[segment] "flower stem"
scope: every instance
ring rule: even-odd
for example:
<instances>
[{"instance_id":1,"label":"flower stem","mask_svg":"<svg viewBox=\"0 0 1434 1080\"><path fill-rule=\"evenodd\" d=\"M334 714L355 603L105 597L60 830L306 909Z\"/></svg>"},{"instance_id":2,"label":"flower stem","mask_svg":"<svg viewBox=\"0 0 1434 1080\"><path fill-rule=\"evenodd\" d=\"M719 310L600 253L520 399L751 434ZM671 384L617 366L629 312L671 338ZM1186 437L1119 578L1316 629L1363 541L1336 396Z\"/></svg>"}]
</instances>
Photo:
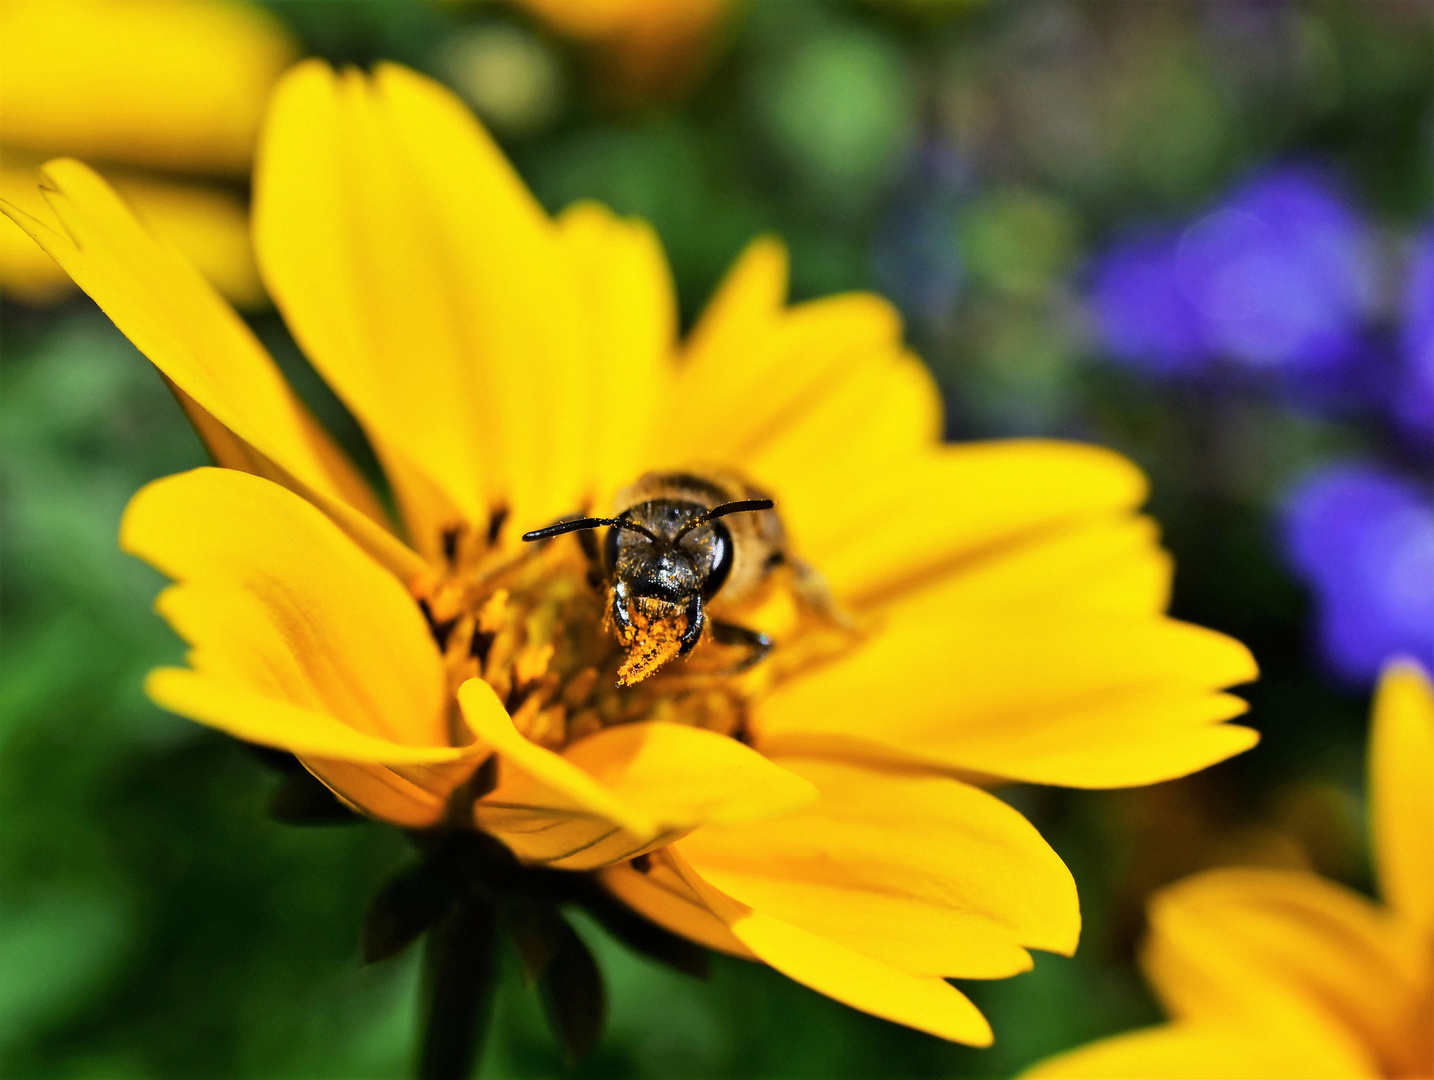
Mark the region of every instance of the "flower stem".
<instances>
[{"instance_id":1,"label":"flower stem","mask_svg":"<svg viewBox=\"0 0 1434 1080\"><path fill-rule=\"evenodd\" d=\"M465 897L455 910L429 932L424 955L425 1027L418 1070L419 1080L470 1080L479 1060L491 1018L497 974L497 910L493 903L483 897Z\"/></svg>"}]
</instances>

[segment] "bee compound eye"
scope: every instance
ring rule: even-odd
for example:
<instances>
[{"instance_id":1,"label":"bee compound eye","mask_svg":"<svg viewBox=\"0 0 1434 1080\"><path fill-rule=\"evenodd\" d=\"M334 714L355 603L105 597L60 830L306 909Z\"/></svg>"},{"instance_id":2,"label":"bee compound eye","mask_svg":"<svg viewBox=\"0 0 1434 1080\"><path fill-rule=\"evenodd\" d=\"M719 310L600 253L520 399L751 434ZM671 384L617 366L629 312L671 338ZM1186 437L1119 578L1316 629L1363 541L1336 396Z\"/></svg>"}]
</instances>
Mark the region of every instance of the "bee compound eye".
<instances>
[{"instance_id":1,"label":"bee compound eye","mask_svg":"<svg viewBox=\"0 0 1434 1080\"><path fill-rule=\"evenodd\" d=\"M712 533L712 541L710 546L711 560L702 584L702 595L704 600L711 600L721 589L730 575L735 553L730 532L722 522L712 522L709 527Z\"/></svg>"},{"instance_id":2,"label":"bee compound eye","mask_svg":"<svg viewBox=\"0 0 1434 1080\"><path fill-rule=\"evenodd\" d=\"M607 531L603 546L603 555L605 564L609 574L615 573L617 565L619 546L619 539L621 530L615 527L610 527Z\"/></svg>"}]
</instances>

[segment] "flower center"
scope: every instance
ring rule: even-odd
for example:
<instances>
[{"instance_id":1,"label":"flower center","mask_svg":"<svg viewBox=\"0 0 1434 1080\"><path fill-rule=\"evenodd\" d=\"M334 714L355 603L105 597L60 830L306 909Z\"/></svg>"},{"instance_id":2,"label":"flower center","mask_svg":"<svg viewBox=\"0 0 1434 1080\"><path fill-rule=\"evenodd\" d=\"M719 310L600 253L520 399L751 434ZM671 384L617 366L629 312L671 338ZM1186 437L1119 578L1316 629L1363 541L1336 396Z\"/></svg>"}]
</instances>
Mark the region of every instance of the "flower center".
<instances>
[{"instance_id":1,"label":"flower center","mask_svg":"<svg viewBox=\"0 0 1434 1080\"><path fill-rule=\"evenodd\" d=\"M487 535L463 528L444 535L445 560L415 591L444 659L451 695L467 678L482 677L505 704L517 730L536 744L555 750L609 725L648 720L686 724L745 739L751 702L784 678L848 650L860 635L853 623L829 602L819 575L792 559L772 567L761 586L736 605L725 604L719 592L709 609L733 624L715 623L711 616L696 648L632 685L632 636L612 624L612 585L594 554L595 546L572 534L520 547L500 542L504 516L496 514ZM738 625L772 641L756 663L750 642L712 632L713 625ZM632 618L642 624L646 609L634 600ZM455 711L451 721L457 739L460 722Z\"/></svg>"}]
</instances>

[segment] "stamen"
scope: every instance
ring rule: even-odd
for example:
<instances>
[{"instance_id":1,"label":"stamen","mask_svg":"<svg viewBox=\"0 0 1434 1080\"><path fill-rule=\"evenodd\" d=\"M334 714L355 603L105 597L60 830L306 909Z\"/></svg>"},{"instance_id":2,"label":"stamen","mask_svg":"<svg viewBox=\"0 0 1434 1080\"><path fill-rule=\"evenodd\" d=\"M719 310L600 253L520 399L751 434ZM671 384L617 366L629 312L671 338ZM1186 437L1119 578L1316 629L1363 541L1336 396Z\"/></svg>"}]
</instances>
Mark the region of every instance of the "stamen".
<instances>
[{"instance_id":1,"label":"stamen","mask_svg":"<svg viewBox=\"0 0 1434 1080\"><path fill-rule=\"evenodd\" d=\"M418 602L421 611L426 621L431 634L435 640L440 651L446 650L448 640L456 624L456 619L437 620L427 599L421 597Z\"/></svg>"},{"instance_id":2,"label":"stamen","mask_svg":"<svg viewBox=\"0 0 1434 1080\"><path fill-rule=\"evenodd\" d=\"M459 541L463 530L463 526L455 526L443 530L441 538L442 548L445 559L450 565L454 564L457 557Z\"/></svg>"},{"instance_id":3,"label":"stamen","mask_svg":"<svg viewBox=\"0 0 1434 1080\"><path fill-rule=\"evenodd\" d=\"M792 673L845 651L855 640L852 632L803 614L793 569L774 568L770 596L732 613L745 624L766 627L779 644L773 654L750 671L738 671L731 648L711 639L683 658L678 656L686 615L648 598L634 598L630 608L632 626L625 643L608 620L611 609L605 583L589 588L590 560L584 556L578 538L524 546L516 558L514 550L474 545L474 535L444 532L443 545L454 552L452 563L415 588L417 602L443 655L451 690L475 675L489 683L521 733L536 743L555 750L617 724L657 720L694 726L739 739L746 735L749 699Z\"/></svg>"},{"instance_id":4,"label":"stamen","mask_svg":"<svg viewBox=\"0 0 1434 1080\"><path fill-rule=\"evenodd\" d=\"M552 642L530 643L517 656L514 667L518 685L524 685L535 681L547 673L549 664L555 651Z\"/></svg>"},{"instance_id":5,"label":"stamen","mask_svg":"<svg viewBox=\"0 0 1434 1080\"><path fill-rule=\"evenodd\" d=\"M470 641L469 656L478 661L480 667L485 663L496 635L492 633L485 632L476 628Z\"/></svg>"},{"instance_id":6,"label":"stamen","mask_svg":"<svg viewBox=\"0 0 1434 1080\"><path fill-rule=\"evenodd\" d=\"M488 525L487 536L487 542L490 547L496 544L501 533L502 528L508 517L509 511L506 506L501 506L494 509L491 513Z\"/></svg>"},{"instance_id":7,"label":"stamen","mask_svg":"<svg viewBox=\"0 0 1434 1080\"><path fill-rule=\"evenodd\" d=\"M569 682L563 694L563 703L570 709L576 709L587 701L598 682L599 674L597 668L590 666L579 671Z\"/></svg>"}]
</instances>

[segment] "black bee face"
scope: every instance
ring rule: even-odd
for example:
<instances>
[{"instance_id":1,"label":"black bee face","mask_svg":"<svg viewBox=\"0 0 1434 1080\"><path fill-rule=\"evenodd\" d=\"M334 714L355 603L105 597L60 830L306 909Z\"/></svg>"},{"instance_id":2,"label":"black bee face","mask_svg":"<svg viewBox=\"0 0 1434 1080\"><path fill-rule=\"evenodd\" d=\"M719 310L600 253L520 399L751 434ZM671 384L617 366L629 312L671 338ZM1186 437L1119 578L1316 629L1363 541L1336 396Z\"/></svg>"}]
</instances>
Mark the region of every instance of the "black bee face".
<instances>
[{"instance_id":1,"label":"black bee face","mask_svg":"<svg viewBox=\"0 0 1434 1080\"><path fill-rule=\"evenodd\" d=\"M624 583L629 596L651 598L684 607L694 595L708 601L718 592L730 572L732 561L732 539L727 527L719 521L701 521L708 508L696 503L662 499L642 503L627 510L621 517L646 531L616 528L609 530L605 555L610 579Z\"/></svg>"},{"instance_id":2,"label":"black bee face","mask_svg":"<svg viewBox=\"0 0 1434 1080\"><path fill-rule=\"evenodd\" d=\"M652 674L671 659L685 656L698 644L707 621L703 604L715 598L731 575L736 556L732 532L721 519L731 514L771 511L772 499L760 498L719 501L716 506L682 497L657 497L635 502L615 518L574 518L522 535L525 542L539 542L566 533L608 528L602 561L609 584L606 620L626 654L617 671L617 686L630 686ZM670 483L723 495L722 489L683 473L664 479ZM762 634L736 628L743 642L770 649L770 641ZM664 482L663 476L651 475L647 481Z\"/></svg>"}]
</instances>

